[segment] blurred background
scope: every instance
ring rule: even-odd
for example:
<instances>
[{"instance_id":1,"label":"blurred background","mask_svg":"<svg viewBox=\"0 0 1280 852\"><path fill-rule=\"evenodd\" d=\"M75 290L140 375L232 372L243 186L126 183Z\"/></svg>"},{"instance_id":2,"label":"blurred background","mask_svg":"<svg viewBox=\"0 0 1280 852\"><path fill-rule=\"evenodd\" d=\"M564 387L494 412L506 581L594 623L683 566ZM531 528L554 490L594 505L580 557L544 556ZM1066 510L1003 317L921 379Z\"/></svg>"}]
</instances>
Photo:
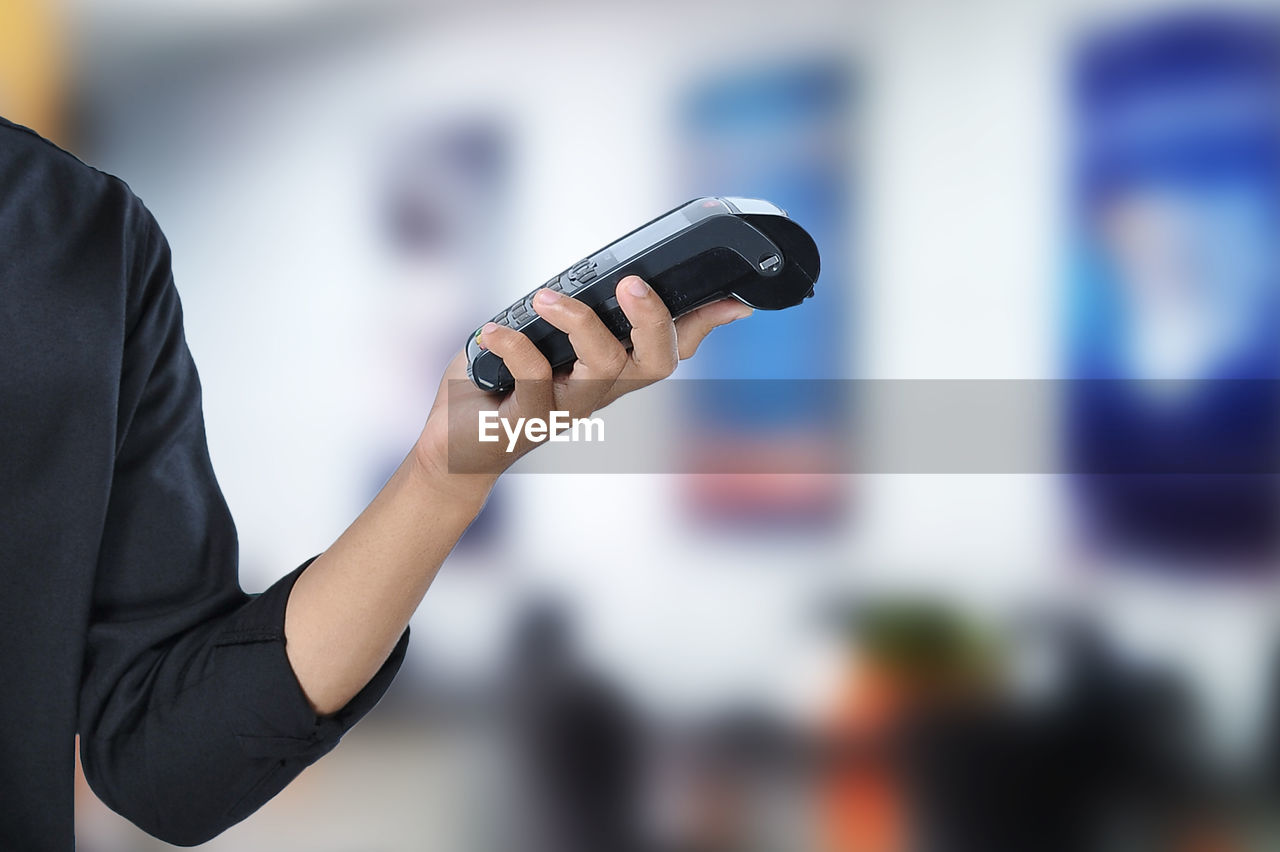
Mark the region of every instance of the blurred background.
<instances>
[{"instance_id":1,"label":"blurred background","mask_svg":"<svg viewBox=\"0 0 1280 852\"><path fill-rule=\"evenodd\" d=\"M130 183L166 229L203 387L211 454L240 531L243 586L255 592L328 545L371 497L415 439L444 365L479 321L588 252L694 195L759 195L783 206L816 236L824 258L815 300L717 333L681 376L741 380L662 413L688 447L857 459L903 425L878 408L872 386L965 388L995 381L1043 413L1024 439L1048 453L1049 463L958 472L925 466L849 474L526 474L506 477L415 615L410 655L387 699L338 748L256 815L204 847L241 852L431 850L747 850L1262 849L1280 846L1280 622L1276 615L1280 334L1280 19L1268 4L1028 0L814 0L684 3L349 0L1 0L0 112ZM86 852L150 852L164 848L100 805L80 781L77 840ZM822 379L851 398L851 410L787 388L789 379ZM921 417L946 434L951 396L925 396Z\"/></svg>"}]
</instances>

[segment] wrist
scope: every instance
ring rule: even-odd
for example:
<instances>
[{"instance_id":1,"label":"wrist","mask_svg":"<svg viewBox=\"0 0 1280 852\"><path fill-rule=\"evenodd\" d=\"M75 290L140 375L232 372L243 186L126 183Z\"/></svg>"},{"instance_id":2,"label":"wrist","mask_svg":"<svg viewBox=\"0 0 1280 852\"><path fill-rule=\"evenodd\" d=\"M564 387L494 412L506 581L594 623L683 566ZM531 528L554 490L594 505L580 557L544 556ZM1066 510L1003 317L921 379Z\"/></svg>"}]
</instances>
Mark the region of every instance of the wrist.
<instances>
[{"instance_id":1,"label":"wrist","mask_svg":"<svg viewBox=\"0 0 1280 852\"><path fill-rule=\"evenodd\" d=\"M497 479L497 474L479 473L450 473L446 455L427 445L425 441L418 440L403 466L415 488L419 488L445 497L451 505L475 515L479 512Z\"/></svg>"}]
</instances>

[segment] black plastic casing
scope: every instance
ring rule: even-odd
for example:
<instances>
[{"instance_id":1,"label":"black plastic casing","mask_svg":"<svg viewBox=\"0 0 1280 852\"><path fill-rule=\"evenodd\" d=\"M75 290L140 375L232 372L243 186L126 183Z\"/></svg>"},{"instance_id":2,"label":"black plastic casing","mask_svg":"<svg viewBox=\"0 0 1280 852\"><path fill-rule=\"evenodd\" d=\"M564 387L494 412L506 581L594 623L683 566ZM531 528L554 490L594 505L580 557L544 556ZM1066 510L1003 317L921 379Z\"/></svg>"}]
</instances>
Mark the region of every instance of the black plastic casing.
<instances>
[{"instance_id":1,"label":"black plastic casing","mask_svg":"<svg viewBox=\"0 0 1280 852\"><path fill-rule=\"evenodd\" d=\"M525 333L557 369L577 360L566 335L533 312L531 301L538 289L549 287L590 305L619 340L629 343L631 327L615 298L616 285L625 276L637 275L648 281L675 318L718 299L733 298L759 310L777 310L794 306L813 295L820 268L819 251L809 234L772 203L755 199L707 197L693 200L659 217L573 265L494 317L493 321ZM479 328L466 343L469 376L479 389L496 392L510 391L515 382L499 356L481 347Z\"/></svg>"}]
</instances>

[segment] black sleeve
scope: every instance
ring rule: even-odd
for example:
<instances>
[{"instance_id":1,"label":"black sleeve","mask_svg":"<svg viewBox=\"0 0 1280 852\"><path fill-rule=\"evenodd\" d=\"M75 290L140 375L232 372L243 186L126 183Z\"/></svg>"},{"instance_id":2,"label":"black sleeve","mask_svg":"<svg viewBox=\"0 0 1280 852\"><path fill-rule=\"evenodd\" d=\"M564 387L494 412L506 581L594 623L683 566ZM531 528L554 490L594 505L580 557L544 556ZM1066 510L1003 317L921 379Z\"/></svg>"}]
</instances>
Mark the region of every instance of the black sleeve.
<instances>
[{"instance_id":1,"label":"black sleeve","mask_svg":"<svg viewBox=\"0 0 1280 852\"><path fill-rule=\"evenodd\" d=\"M306 700L286 656L283 631L285 604L302 565L259 596L249 597L238 587L236 531L212 470L206 443L198 376L184 338L180 304L173 284L167 243L148 212L138 202L131 216L129 287L126 299L115 463L94 587L79 710L82 764L91 787L105 803L154 836L183 846L201 843L249 815L323 754L380 699L404 657L407 630L383 668L348 706L332 716L317 717Z\"/></svg>"}]
</instances>

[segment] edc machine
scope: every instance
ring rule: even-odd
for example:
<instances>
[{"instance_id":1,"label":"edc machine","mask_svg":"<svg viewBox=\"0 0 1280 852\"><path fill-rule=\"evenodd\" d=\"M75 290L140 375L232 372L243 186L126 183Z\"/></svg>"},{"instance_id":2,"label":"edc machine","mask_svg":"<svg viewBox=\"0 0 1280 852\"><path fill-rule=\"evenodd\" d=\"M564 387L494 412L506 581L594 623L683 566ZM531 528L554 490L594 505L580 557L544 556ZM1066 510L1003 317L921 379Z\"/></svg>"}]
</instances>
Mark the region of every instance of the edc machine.
<instances>
[{"instance_id":1,"label":"edc machine","mask_svg":"<svg viewBox=\"0 0 1280 852\"><path fill-rule=\"evenodd\" d=\"M576 360L567 335L547 323L531 307L537 289L550 288L590 305L619 340L628 340L631 328L614 295L619 280L634 273L647 281L676 318L712 301L732 297L756 309L777 310L797 305L813 294L821 260L813 239L780 208L756 198L698 198L646 224L580 261L496 315L492 321L525 333L557 369ZM503 393L514 386L513 378L499 356L481 347L479 330L475 331L466 345L469 378L481 389Z\"/></svg>"}]
</instances>

